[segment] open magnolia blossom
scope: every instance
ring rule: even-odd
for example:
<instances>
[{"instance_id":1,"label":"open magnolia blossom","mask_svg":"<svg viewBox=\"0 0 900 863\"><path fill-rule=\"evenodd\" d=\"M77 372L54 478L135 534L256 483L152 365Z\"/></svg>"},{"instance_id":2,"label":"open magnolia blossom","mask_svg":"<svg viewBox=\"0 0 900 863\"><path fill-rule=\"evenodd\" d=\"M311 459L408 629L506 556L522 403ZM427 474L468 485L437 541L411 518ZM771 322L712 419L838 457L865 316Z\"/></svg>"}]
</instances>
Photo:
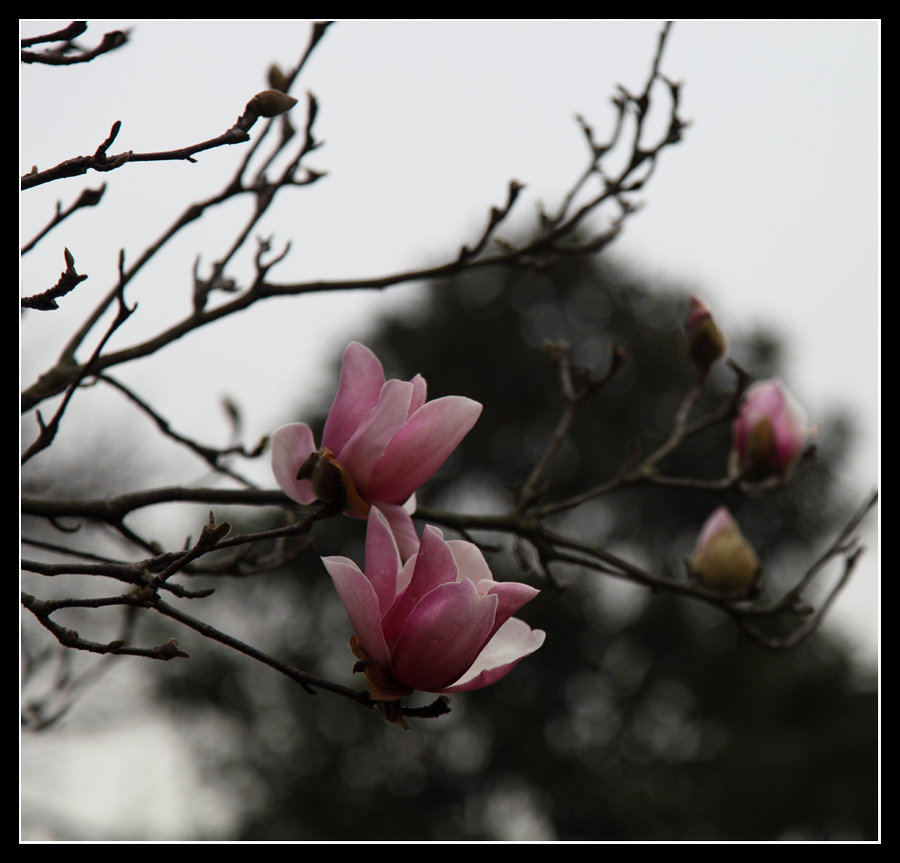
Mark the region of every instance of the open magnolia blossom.
<instances>
[{"instance_id":1,"label":"open magnolia blossom","mask_svg":"<svg viewBox=\"0 0 900 863\"><path fill-rule=\"evenodd\" d=\"M365 662L368 690L375 700L388 701L402 698L416 690L439 693L475 690L492 684L510 672L517 663L541 647L546 634L511 616L540 592L522 583L495 581L480 550L474 544L460 540L445 541L439 529L426 525L418 552L403 563L392 531L384 515L373 505L368 516L364 572L350 559L339 556L322 558L346 609L357 636L350 642L357 657Z\"/></svg>"},{"instance_id":2,"label":"open magnolia blossom","mask_svg":"<svg viewBox=\"0 0 900 863\"><path fill-rule=\"evenodd\" d=\"M385 380L382 364L368 348L354 341L345 350L338 390L324 427L321 446L317 449L312 431L305 423L285 424L272 435L272 469L279 486L290 498L305 504L320 500L337 505L350 515L365 518L371 505L377 505L390 522L405 560L419 545L409 513L415 510L414 494L440 467L474 425L482 410L481 404L465 397L453 396L427 401L426 380L419 374L409 381Z\"/></svg>"},{"instance_id":3,"label":"open magnolia blossom","mask_svg":"<svg viewBox=\"0 0 900 863\"><path fill-rule=\"evenodd\" d=\"M720 506L709 516L700 533L694 553L689 562L690 570L701 584L719 593L736 596L745 596L756 582L760 568L756 555L726 507Z\"/></svg>"},{"instance_id":4,"label":"open magnolia blossom","mask_svg":"<svg viewBox=\"0 0 900 863\"><path fill-rule=\"evenodd\" d=\"M745 394L737 417L732 425L731 473L751 481L760 481L772 478L784 478L790 473L801 455L810 432L805 413L776 378L757 382L751 385Z\"/></svg>"}]
</instances>

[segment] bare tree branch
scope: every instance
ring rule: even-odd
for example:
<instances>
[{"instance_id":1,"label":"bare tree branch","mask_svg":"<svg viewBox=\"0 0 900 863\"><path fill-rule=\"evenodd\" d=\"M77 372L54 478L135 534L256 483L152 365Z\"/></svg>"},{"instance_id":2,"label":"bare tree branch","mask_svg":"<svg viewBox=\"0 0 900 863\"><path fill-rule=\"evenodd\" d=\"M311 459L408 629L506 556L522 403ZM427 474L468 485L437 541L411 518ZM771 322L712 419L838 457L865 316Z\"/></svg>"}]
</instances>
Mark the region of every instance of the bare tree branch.
<instances>
[{"instance_id":1,"label":"bare tree branch","mask_svg":"<svg viewBox=\"0 0 900 863\"><path fill-rule=\"evenodd\" d=\"M42 293L20 299L21 307L39 310L54 310L58 308L56 300L72 291L80 283L89 276L76 273L74 258L68 249L64 249L64 256L66 263L66 270L62 272L56 284Z\"/></svg>"},{"instance_id":2,"label":"bare tree branch","mask_svg":"<svg viewBox=\"0 0 900 863\"><path fill-rule=\"evenodd\" d=\"M120 120L115 122L107 138L97 149L93 155L74 157L43 171L33 170L21 178L21 188L25 190L59 179L82 175L91 170L106 172L114 170L127 163L154 161L184 161L195 162L194 155L209 149L246 142L249 138L249 131L261 116L267 116L265 107L260 106L260 96L265 94L257 94L247 104L243 112L233 126L214 138L188 146L166 151L138 153L129 150L109 157L106 152L117 136L121 126ZM288 110L289 105L282 110Z\"/></svg>"},{"instance_id":3,"label":"bare tree branch","mask_svg":"<svg viewBox=\"0 0 900 863\"><path fill-rule=\"evenodd\" d=\"M471 270L492 267L533 267L567 253L586 254L598 252L619 233L624 220L635 209L624 196L642 187L644 181L631 179L631 174L648 159L653 163L662 149L680 140L670 131L650 149L641 148L640 125L632 141L628 166L615 181L606 181L602 191L577 209L571 207L575 194L565 196L566 203L554 219L542 218L543 231L519 248L504 242L494 242L499 251L487 251L498 229L510 213L524 186L515 180L510 183L505 205L492 208L485 229L471 246L464 244L455 258L435 266L361 279L276 284L268 281L264 272L236 298L213 309L205 308L207 291L203 285L215 285L223 279L224 263L217 264L207 282L195 287L195 313L146 341L98 359L94 367L102 372L120 363L147 356L196 329L243 310L264 299L328 291L348 291L366 289L384 289L409 282L449 278ZM310 97L305 142L278 181L251 187L244 186L241 179L246 164L220 195L188 208L179 220L143 255L125 277L127 282L180 228L200 217L206 208L242 193L251 192L257 196L257 209L223 260L227 262L250 235L251 228L269 205L278 189L288 185L297 185L294 174L301 158L317 146L310 130L315 116L315 100ZM58 364L22 394L22 410L27 410L63 390L72 378L75 350L112 300L109 294L65 348ZM606 202L615 202L621 209L611 228L585 244L568 245L583 225ZM630 97L637 106L641 124L649 106L649 95ZM672 100L669 130L686 125L677 117L677 100ZM325 29L315 30L304 61ZM661 38L653 68L657 68L665 37ZM578 179L576 189L584 182Z\"/></svg>"},{"instance_id":4,"label":"bare tree branch","mask_svg":"<svg viewBox=\"0 0 900 863\"><path fill-rule=\"evenodd\" d=\"M103 183L98 189L85 189L74 202L63 212L61 202L57 202L56 213L49 223L30 241L22 247L21 253L25 254L32 249L54 228L80 208L95 206L100 203L106 187Z\"/></svg>"},{"instance_id":5,"label":"bare tree branch","mask_svg":"<svg viewBox=\"0 0 900 863\"><path fill-rule=\"evenodd\" d=\"M44 35L22 39L21 44L23 49L38 44L49 42L62 42L61 47L43 52L21 51L20 58L23 63L36 63L48 65L69 65L88 62L125 44L128 39L128 31L112 31L105 34L99 44L93 49L81 51L75 46L73 40L86 31L88 24L84 21L76 21L59 31Z\"/></svg>"}]
</instances>

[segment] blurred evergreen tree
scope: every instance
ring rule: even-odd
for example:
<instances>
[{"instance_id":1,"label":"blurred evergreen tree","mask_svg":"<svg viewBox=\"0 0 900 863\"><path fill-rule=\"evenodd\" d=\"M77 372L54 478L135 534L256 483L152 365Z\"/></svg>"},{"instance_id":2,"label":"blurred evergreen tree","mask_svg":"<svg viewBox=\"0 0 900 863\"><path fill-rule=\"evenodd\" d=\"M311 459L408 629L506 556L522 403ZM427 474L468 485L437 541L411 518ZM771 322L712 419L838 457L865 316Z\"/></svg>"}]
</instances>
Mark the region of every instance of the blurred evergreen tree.
<instances>
[{"instance_id":1,"label":"blurred evergreen tree","mask_svg":"<svg viewBox=\"0 0 900 863\"><path fill-rule=\"evenodd\" d=\"M519 615L548 634L544 646L495 687L453 698L449 716L413 722L408 734L343 699L324 693L312 697L275 673L211 645L161 670L161 696L183 722L211 779L233 793L239 810L234 838L245 840L679 840L874 839L877 835L877 698L869 683L859 680L839 647L818 633L788 652L768 652L738 635L723 615L697 603L657 594L570 566L554 573L566 589L547 587ZM427 298L413 313L385 322L367 343L383 361L388 377L426 376L432 397L459 393L483 402L483 416L461 447L419 495L419 505L499 513L509 506L508 488L521 482L554 428L562 403L556 371L543 348L544 339L569 343L572 363L602 374L615 342L628 350L624 369L588 402L550 470L552 496L569 495L615 475L635 445L647 452L664 440L681 396L694 380L681 336L688 292L671 286L646 284L609 262L571 259L540 272L485 272L422 288ZM704 520L716 505L727 503L763 561L771 585L792 566L808 564L856 502L843 500L830 471L846 450L849 432L846 420L824 418L817 462L799 484L758 498L654 487L624 489L559 518L561 530L604 545L660 574L678 575ZM248 640L285 660L334 680L350 680L349 623L318 555L340 553L362 562L362 526L346 518L316 526L316 547L281 572L227 584L216 595L228 598ZM728 449L727 428L718 426L665 462L667 473L713 478L723 475ZM778 336L729 334L732 357L759 377L778 373ZM504 537L491 536L501 549L487 555L497 579L527 580ZM709 380L707 399L719 398L733 385L733 375L719 363Z\"/></svg>"}]
</instances>

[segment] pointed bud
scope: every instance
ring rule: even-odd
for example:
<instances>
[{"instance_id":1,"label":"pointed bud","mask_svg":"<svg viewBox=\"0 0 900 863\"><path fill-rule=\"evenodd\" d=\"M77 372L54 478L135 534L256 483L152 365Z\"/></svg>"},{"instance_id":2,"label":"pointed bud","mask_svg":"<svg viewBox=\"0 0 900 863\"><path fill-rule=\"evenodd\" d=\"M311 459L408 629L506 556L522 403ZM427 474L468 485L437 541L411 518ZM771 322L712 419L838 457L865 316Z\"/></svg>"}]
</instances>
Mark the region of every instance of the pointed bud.
<instances>
[{"instance_id":1,"label":"pointed bud","mask_svg":"<svg viewBox=\"0 0 900 863\"><path fill-rule=\"evenodd\" d=\"M690 301L690 307L686 322L686 349L689 357L699 369L704 376L714 362L724 354L726 345L725 338L714 321L711 311L704 301L693 295Z\"/></svg>"},{"instance_id":2,"label":"pointed bud","mask_svg":"<svg viewBox=\"0 0 900 863\"><path fill-rule=\"evenodd\" d=\"M274 117L287 111L297 104L297 99L277 89L269 89L257 93L247 104L247 110L253 111L257 114L264 117Z\"/></svg>"},{"instance_id":3,"label":"pointed bud","mask_svg":"<svg viewBox=\"0 0 900 863\"><path fill-rule=\"evenodd\" d=\"M723 506L714 511L706 522L699 536L694 554L689 561L689 570L703 586L722 594L737 597L746 596L756 582L760 567L754 551L742 534L727 508Z\"/></svg>"},{"instance_id":4,"label":"pointed bud","mask_svg":"<svg viewBox=\"0 0 900 863\"><path fill-rule=\"evenodd\" d=\"M269 68L267 74L268 81L270 88L283 92L287 92L288 82L287 77L280 67L276 64L272 63Z\"/></svg>"},{"instance_id":5,"label":"pointed bud","mask_svg":"<svg viewBox=\"0 0 900 863\"><path fill-rule=\"evenodd\" d=\"M732 425L731 473L754 482L774 478L784 478L790 474L802 453L810 432L804 412L776 378L755 383L746 392L737 417Z\"/></svg>"}]
</instances>

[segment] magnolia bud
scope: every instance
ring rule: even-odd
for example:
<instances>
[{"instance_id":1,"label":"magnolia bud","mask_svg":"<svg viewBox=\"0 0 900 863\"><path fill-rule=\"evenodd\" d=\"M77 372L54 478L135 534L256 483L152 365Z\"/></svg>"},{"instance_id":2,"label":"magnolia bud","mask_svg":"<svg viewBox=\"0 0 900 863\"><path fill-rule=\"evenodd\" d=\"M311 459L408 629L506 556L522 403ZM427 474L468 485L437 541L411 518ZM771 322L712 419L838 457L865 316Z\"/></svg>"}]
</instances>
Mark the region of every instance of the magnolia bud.
<instances>
[{"instance_id":1,"label":"magnolia bud","mask_svg":"<svg viewBox=\"0 0 900 863\"><path fill-rule=\"evenodd\" d=\"M727 508L723 506L715 510L707 520L699 536L694 554L689 561L689 570L703 586L722 594L737 597L746 596L757 580L760 566L752 548L743 536Z\"/></svg>"},{"instance_id":2,"label":"magnolia bud","mask_svg":"<svg viewBox=\"0 0 900 863\"><path fill-rule=\"evenodd\" d=\"M772 478L784 478L791 472L800 456L810 432L804 412L776 378L758 382L750 386L744 396L738 415L732 425L731 473L744 479L756 482Z\"/></svg>"},{"instance_id":3,"label":"magnolia bud","mask_svg":"<svg viewBox=\"0 0 900 863\"><path fill-rule=\"evenodd\" d=\"M258 93L247 103L247 108L264 117L273 117L288 111L297 103L297 99L277 89L268 89Z\"/></svg>"},{"instance_id":4,"label":"magnolia bud","mask_svg":"<svg viewBox=\"0 0 900 863\"><path fill-rule=\"evenodd\" d=\"M706 373L715 361L719 359L725 352L725 339L715 322L708 306L698 297L692 296L690 300L690 309L685 323L686 329L686 347L688 356L697 366L702 374Z\"/></svg>"},{"instance_id":5,"label":"magnolia bud","mask_svg":"<svg viewBox=\"0 0 900 863\"><path fill-rule=\"evenodd\" d=\"M268 83L271 88L279 91L286 92L288 84L287 76L277 64L272 63L269 68L267 73Z\"/></svg>"}]
</instances>

